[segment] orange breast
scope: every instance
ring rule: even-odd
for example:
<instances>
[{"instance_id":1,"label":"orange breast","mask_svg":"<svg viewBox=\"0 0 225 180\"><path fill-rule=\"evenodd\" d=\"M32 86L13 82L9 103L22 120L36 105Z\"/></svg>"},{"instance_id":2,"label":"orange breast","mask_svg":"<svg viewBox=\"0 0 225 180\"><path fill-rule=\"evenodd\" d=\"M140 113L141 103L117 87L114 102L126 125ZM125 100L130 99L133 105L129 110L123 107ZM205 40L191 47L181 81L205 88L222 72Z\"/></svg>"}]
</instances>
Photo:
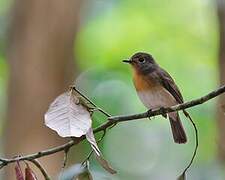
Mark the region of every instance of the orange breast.
<instances>
[{"instance_id":1,"label":"orange breast","mask_svg":"<svg viewBox=\"0 0 225 180\"><path fill-rule=\"evenodd\" d=\"M135 69L133 75L133 80L135 87L137 91L142 91L149 90L157 85L149 78L142 75L138 72Z\"/></svg>"}]
</instances>

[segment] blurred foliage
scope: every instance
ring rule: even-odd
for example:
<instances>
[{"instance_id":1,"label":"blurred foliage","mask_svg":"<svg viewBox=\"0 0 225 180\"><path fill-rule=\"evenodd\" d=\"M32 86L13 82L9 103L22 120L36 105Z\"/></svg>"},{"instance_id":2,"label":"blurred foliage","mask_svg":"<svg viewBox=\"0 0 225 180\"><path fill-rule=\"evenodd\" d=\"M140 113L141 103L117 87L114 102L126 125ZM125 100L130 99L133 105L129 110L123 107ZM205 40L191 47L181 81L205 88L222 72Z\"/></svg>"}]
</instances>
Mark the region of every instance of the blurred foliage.
<instances>
[{"instance_id":1,"label":"blurred foliage","mask_svg":"<svg viewBox=\"0 0 225 180\"><path fill-rule=\"evenodd\" d=\"M192 0L188 1L170 0L142 0L138 1L132 0L107 0L90 0L83 6L81 28L76 37L75 52L81 72L76 81L77 86L98 104L111 114L124 114L140 112L145 110L136 95L131 79L131 72L129 67L120 62L138 51L143 51L151 53L160 65L166 69L173 76L181 90L185 99L189 100L203 95L216 88L218 79L217 65L218 35L217 20L214 1L206 0ZM177 145L173 143L169 123L160 117L153 118L152 121L139 121L120 124L108 132L101 147L105 156L118 171L118 175L112 177L99 167L95 161L91 162L92 172L97 179L171 179L179 175L189 160L194 147L194 137L192 128L187 120L182 116L183 121L188 133L189 141L188 145ZM190 110L199 130L200 145L196 161L187 176L191 179L205 180L210 179L218 180L223 179L216 157L217 149L215 114L215 100ZM5 109L6 85L8 77L8 68L6 64L4 51L6 32L6 13L11 1L0 0L0 113ZM97 114L94 119L94 127L106 120L102 116Z\"/></svg>"}]
</instances>

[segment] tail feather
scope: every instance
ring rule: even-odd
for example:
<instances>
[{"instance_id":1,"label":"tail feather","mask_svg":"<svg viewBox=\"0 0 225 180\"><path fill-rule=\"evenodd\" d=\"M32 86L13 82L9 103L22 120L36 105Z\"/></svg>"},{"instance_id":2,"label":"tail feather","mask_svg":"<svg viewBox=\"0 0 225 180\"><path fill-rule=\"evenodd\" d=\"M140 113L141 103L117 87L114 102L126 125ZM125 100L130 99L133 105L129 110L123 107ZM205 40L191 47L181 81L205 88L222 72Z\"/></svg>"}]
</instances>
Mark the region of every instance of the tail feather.
<instances>
[{"instance_id":1,"label":"tail feather","mask_svg":"<svg viewBox=\"0 0 225 180\"><path fill-rule=\"evenodd\" d=\"M174 113L169 113L169 118L172 131L173 136L175 143L180 143L178 144L184 143L188 142L187 141L186 133L185 132L179 117L179 114L176 112L172 112Z\"/></svg>"}]
</instances>

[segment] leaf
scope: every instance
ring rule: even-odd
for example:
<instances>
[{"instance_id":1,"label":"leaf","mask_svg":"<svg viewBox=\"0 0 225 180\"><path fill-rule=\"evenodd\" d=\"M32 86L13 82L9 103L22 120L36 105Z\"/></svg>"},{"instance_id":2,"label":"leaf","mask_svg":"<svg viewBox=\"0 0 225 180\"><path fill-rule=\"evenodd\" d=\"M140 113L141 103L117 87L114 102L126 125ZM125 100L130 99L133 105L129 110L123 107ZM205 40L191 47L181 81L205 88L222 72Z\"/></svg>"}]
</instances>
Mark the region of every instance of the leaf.
<instances>
[{"instance_id":1,"label":"leaf","mask_svg":"<svg viewBox=\"0 0 225 180\"><path fill-rule=\"evenodd\" d=\"M79 137L87 133L87 132L90 128L92 123L91 119L90 114L86 107L80 103L79 99L73 94L73 90L68 92L64 93L57 97L51 105L45 115L45 125L54 130L62 137Z\"/></svg>"},{"instance_id":2,"label":"leaf","mask_svg":"<svg viewBox=\"0 0 225 180\"><path fill-rule=\"evenodd\" d=\"M101 153L100 149L99 149L94 136L92 128L89 128L88 132L86 134L86 138L91 145L92 148L97 156L100 156L101 154Z\"/></svg>"},{"instance_id":3,"label":"leaf","mask_svg":"<svg viewBox=\"0 0 225 180\"><path fill-rule=\"evenodd\" d=\"M19 161L17 161L15 167L16 179L19 180L24 180L23 171L22 173L21 167L19 163Z\"/></svg>"},{"instance_id":4,"label":"leaf","mask_svg":"<svg viewBox=\"0 0 225 180\"><path fill-rule=\"evenodd\" d=\"M99 163L100 163L103 168L112 174L116 174L117 172L117 171L113 169L111 165L101 156L97 156L96 154L96 158Z\"/></svg>"},{"instance_id":5,"label":"leaf","mask_svg":"<svg viewBox=\"0 0 225 180\"><path fill-rule=\"evenodd\" d=\"M186 175L184 171L177 179L178 180L186 180Z\"/></svg>"},{"instance_id":6,"label":"leaf","mask_svg":"<svg viewBox=\"0 0 225 180\"><path fill-rule=\"evenodd\" d=\"M25 180L38 180L35 174L29 166L27 163L27 166L25 170Z\"/></svg>"},{"instance_id":7,"label":"leaf","mask_svg":"<svg viewBox=\"0 0 225 180\"><path fill-rule=\"evenodd\" d=\"M91 146L94 151L95 152L97 161L99 162L102 167L110 173L113 174L117 173L116 172L106 160L102 157L100 149L99 149L94 136L92 128L90 128L86 135L87 140L88 140L91 145Z\"/></svg>"}]
</instances>

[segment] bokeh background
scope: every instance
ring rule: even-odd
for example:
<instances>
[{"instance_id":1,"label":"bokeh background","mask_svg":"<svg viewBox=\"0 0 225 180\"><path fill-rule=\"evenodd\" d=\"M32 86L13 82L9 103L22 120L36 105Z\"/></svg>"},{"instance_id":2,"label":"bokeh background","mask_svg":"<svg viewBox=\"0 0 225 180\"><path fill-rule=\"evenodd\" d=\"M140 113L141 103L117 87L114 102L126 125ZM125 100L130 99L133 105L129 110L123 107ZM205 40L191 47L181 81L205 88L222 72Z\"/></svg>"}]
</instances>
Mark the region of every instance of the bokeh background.
<instances>
[{"instance_id":1,"label":"bokeh background","mask_svg":"<svg viewBox=\"0 0 225 180\"><path fill-rule=\"evenodd\" d=\"M187 1L171 0L142 0L138 1L132 0L88 0L84 1L72 0L67 1L55 0L20 0L16 1L0 0L0 146L1 156L11 157L15 155L31 153L61 144L65 142L43 124L43 116L47 109L50 102L58 95L67 89L74 81L78 88L100 106L112 115L138 113L146 110L139 100L133 87L130 67L122 63L123 59L129 58L134 52L142 51L151 53L160 65L172 75L180 88L185 100L190 100L206 94L225 82L225 4L223 0L191 0ZM184 145L173 144L169 122L160 117L156 117L149 121L148 119L122 123L109 130L100 146L105 157L119 173L112 176L103 170L93 158L91 162L91 169L94 179L131 180L160 180L164 179L173 180L180 174L189 161L194 148L194 132L192 127L183 115L182 120L188 135L189 142ZM222 112L221 105L225 101L222 97L189 110L198 127L199 135L199 149L196 159L187 174L189 180L223 180L225 176L224 170L225 158L225 118ZM54 178L59 174L63 156L60 154L41 159L44 166ZM69 166L83 160L90 148L86 142L73 148L69 155L70 161ZM15 179L12 166L5 168L6 174L1 171L2 179ZM94 126L98 126L107 119L97 113L94 118Z\"/></svg>"}]
</instances>

